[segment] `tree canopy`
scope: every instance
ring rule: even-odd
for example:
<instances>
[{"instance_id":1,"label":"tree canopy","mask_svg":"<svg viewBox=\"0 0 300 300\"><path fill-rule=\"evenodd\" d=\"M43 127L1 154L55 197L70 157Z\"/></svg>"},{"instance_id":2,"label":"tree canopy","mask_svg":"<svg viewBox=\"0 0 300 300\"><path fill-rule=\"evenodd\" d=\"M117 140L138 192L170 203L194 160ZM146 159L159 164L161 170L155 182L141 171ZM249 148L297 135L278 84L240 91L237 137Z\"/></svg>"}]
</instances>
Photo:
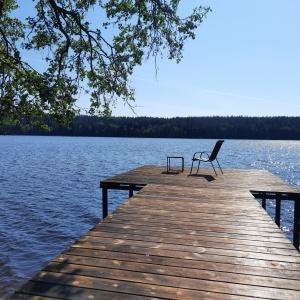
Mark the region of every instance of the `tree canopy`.
<instances>
[{"instance_id":1,"label":"tree canopy","mask_svg":"<svg viewBox=\"0 0 300 300\"><path fill-rule=\"evenodd\" d=\"M86 92L90 98L90 106L86 111L93 115L110 115L112 107L116 101L124 101L130 105L134 99L134 89L130 86L129 81L135 67L142 64L150 56L166 57L179 62L182 57L185 40L195 38L195 31L211 9L201 6L194 8L190 15L182 17L178 11L181 0L32 0L35 8L31 16L20 18L16 12L20 9L17 0L0 0L0 123L13 122L17 124L37 124L43 120L45 114L61 123L70 121L78 111L76 100L80 92ZM26 58L26 53L43 52L45 68L41 71L34 68Z\"/></svg>"}]
</instances>

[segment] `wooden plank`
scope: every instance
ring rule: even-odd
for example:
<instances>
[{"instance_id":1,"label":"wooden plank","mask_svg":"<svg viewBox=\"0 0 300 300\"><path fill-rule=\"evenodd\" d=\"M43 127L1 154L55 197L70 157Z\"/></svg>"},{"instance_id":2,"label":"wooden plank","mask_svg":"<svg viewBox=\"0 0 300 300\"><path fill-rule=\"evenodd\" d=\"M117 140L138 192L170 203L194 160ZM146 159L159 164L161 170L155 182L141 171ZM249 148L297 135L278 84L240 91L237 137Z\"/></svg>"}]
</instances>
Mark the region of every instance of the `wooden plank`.
<instances>
[{"instance_id":1,"label":"wooden plank","mask_svg":"<svg viewBox=\"0 0 300 300\"><path fill-rule=\"evenodd\" d=\"M101 266L101 267L85 265L81 265L69 263L67 264L55 262L51 262L45 269L44 271L86 276L95 278L116 279L123 281L138 282L148 284L153 284L157 286L172 287L177 287L185 289L215 291L214 286L217 287L218 285L223 286L225 282L232 288L237 288L241 289L240 295L257 296L256 292L253 291L257 288L257 281L260 280L260 286L264 288L259 289L260 293L264 291L269 292L274 291L281 292L277 290L282 288L282 284L285 284L285 289L292 292L299 291L300 287L295 280L272 279L263 277L241 275L219 272L199 271L191 276L185 276L184 280L179 269L172 274L161 274L151 273L148 271L142 272L138 272L135 270L125 270L112 268ZM242 285L246 285L244 290ZM213 284L209 282L213 280Z\"/></svg>"},{"instance_id":2,"label":"wooden plank","mask_svg":"<svg viewBox=\"0 0 300 300\"><path fill-rule=\"evenodd\" d=\"M192 246L196 246L209 247L217 249L225 249L234 250L249 251L254 252L275 254L290 255L297 255L293 247L287 248L282 248L272 247L272 244L266 245L263 243L260 244L256 243L253 245L246 243L242 244L240 240L232 242L227 239L218 238L214 237L207 237L191 239L186 239L184 235L182 235L182 238L173 238L168 234L162 237L160 236L150 236L146 234L125 234L118 232L111 232L103 231L97 230L99 231L91 231L86 235L79 240L84 241L92 241L96 237L103 239L111 238L119 240L138 241L142 241L159 243L163 242L167 244L185 245Z\"/></svg>"},{"instance_id":3,"label":"wooden plank","mask_svg":"<svg viewBox=\"0 0 300 300\"><path fill-rule=\"evenodd\" d=\"M83 241L79 241L72 245L72 247L79 247L93 249L125 252L130 251L139 251L136 253L156 253L163 256L186 257L193 259L197 259L199 257L206 256L213 257L218 256L218 260L230 260L231 256L233 260L242 258L266 261L273 261L285 263L292 263L295 268L300 270L300 257L296 255L296 251L294 256L288 255L273 254L234 250L212 248L204 247L200 244L198 247L192 246L184 246L173 244L154 243L150 242L138 241L131 240L129 241L118 239L112 239L108 241L100 238L95 238L97 242Z\"/></svg>"},{"instance_id":4,"label":"wooden plank","mask_svg":"<svg viewBox=\"0 0 300 300\"><path fill-rule=\"evenodd\" d=\"M185 267L179 267L160 264L155 264L136 262L133 258L133 261L124 261L117 259L99 258L71 255L62 255L53 260L53 262L60 263L66 263L81 266L92 266L113 269L126 270L154 274L166 275L182 277L183 272L185 277L197 279L198 278L206 279L211 278L211 280L228 281L235 283L256 284L259 278L261 286L279 287L278 288L282 287L283 282L285 282L287 288L297 290L300 288L296 279L300 279L300 272L290 272L284 269L282 272L266 271L262 268L256 268L242 267L242 271L237 269L232 269L233 265L206 263L199 265L201 269ZM48 270L50 264L45 268Z\"/></svg>"},{"instance_id":5,"label":"wooden plank","mask_svg":"<svg viewBox=\"0 0 300 300\"><path fill-rule=\"evenodd\" d=\"M177 217L170 214L168 218L168 222L171 223L190 225L196 224L196 225L205 223L206 224L214 224L231 225L235 225L238 223L241 227L246 226L258 228L264 228L268 229L268 225L270 225L273 221L268 219L264 220L254 220L247 218L245 218L237 222L228 218L223 219L215 219L214 216L209 215L207 216L202 215L201 218L197 218L191 219L187 217L183 219L179 220ZM137 215L135 215L134 220L143 221L144 223L148 223L159 221L166 221L165 217L156 216L154 220L151 215L141 214L140 213ZM131 216L125 213L121 214L115 214L108 216L107 223L109 219L116 218L119 220L124 220L125 223L128 220L132 220Z\"/></svg>"},{"instance_id":6,"label":"wooden plank","mask_svg":"<svg viewBox=\"0 0 300 300\"><path fill-rule=\"evenodd\" d=\"M70 273L52 272L43 271L32 279L34 281L43 282L68 286L80 287L90 289L116 292L142 296L175 299L179 296L183 299L194 297L200 296L202 292L213 292L217 291L225 295L229 291L234 295L242 297L261 297L269 299L295 299L300 296L300 291L285 289L281 289L258 286L250 286L242 284L235 284L228 282L222 282L205 280L199 279L195 280L181 277L173 277L157 275L146 276L142 273L131 272L119 270L106 272L107 276L113 272L113 279L109 279L102 277L94 277L98 272L92 272L92 267L77 268L77 273L90 274L88 275L75 275L69 270ZM104 268L98 268L99 275L105 272ZM72 266L68 265L69 269Z\"/></svg>"},{"instance_id":7,"label":"wooden plank","mask_svg":"<svg viewBox=\"0 0 300 300\"><path fill-rule=\"evenodd\" d=\"M214 292L198 291L169 288L157 288L152 285L139 284L135 283L130 285L122 283L116 280L99 280L92 281L87 277L79 276L75 277L67 274L63 276L63 283L70 281L84 283L76 286L72 285L62 284L56 279L54 280L56 274L51 274L48 278L44 277L44 281L31 281L24 287L23 292L26 296L29 293L35 293L41 295L52 295L58 299L69 299L76 300L91 299L112 300L110 299L123 300L160 299L200 299L233 300L253 300L253 297L238 296ZM157 296L157 291L158 291L165 296L162 298ZM134 294L132 292L139 292L141 295ZM100 289L102 288L106 288L108 290Z\"/></svg>"},{"instance_id":8,"label":"wooden plank","mask_svg":"<svg viewBox=\"0 0 300 300\"><path fill-rule=\"evenodd\" d=\"M207 246L202 242L197 245L189 245L186 243L182 244L174 243L166 243L165 240L160 242L146 241L141 239L137 240L133 239L117 238L109 238L89 236L86 236L79 240L79 242L110 244L116 244L129 245L139 247L147 247L157 249L171 249L174 251L184 251L196 253L209 253L229 256L242 257L246 257L250 258L254 257L260 259L272 260L285 261L300 263L298 253L295 251L286 251L286 249L270 251L254 251L248 248L241 249L223 248L216 247L215 245L209 245Z\"/></svg>"},{"instance_id":9,"label":"wooden plank","mask_svg":"<svg viewBox=\"0 0 300 300\"><path fill-rule=\"evenodd\" d=\"M279 232L269 233L262 233L254 231L249 230L237 229L228 229L220 227L221 228L213 227L203 227L198 230L196 228L192 229L181 228L176 226L172 227L171 225L162 227L163 226L156 226L144 224L127 224L115 222L113 220L108 224L104 224L103 227L107 227L106 226L118 228L120 227L124 229L151 229L152 231L165 232L188 234L194 235L201 234L210 234L214 235L214 234L222 236L228 236L241 237L247 239L257 239L265 241L272 241L290 243L285 237L283 233Z\"/></svg>"},{"instance_id":10,"label":"wooden plank","mask_svg":"<svg viewBox=\"0 0 300 300\"><path fill-rule=\"evenodd\" d=\"M152 299L150 297L125 293L121 293L112 291L90 288L87 286L79 286L75 284L71 285L67 285L66 280L60 282L42 281L36 281L30 280L22 289L22 291L17 293L17 295L13 295L11 299L29 299L33 300L62 299L72 299L79 300L94 299L109 300L113 299L120 300L133 300ZM33 295L37 295L38 296L33 298Z\"/></svg>"},{"instance_id":11,"label":"wooden plank","mask_svg":"<svg viewBox=\"0 0 300 300\"><path fill-rule=\"evenodd\" d=\"M244 264L233 264L231 261L227 262L221 262L205 260L200 260L199 262L184 258L163 257L159 256L141 254L124 252L116 252L101 250L94 250L82 248L70 248L67 253L61 255L56 259L63 261L71 256L75 256L81 258L108 259L113 260L112 267L114 264L118 265L120 260L122 262L131 262L145 264L158 265L161 270L168 266L177 267L182 269L187 268L191 270L209 270L225 272L229 272L237 274L243 274L263 276L277 278L293 279L299 281L300 271L284 269L284 267L280 268L271 268L264 266L256 266Z\"/></svg>"},{"instance_id":12,"label":"wooden plank","mask_svg":"<svg viewBox=\"0 0 300 300\"><path fill-rule=\"evenodd\" d=\"M132 225L120 224L103 223L101 227L102 229L109 230L117 231L122 230L127 230L127 234L129 232L135 233L139 230L149 230L155 234L162 233L169 233L196 237L199 236L221 237L234 239L238 239L254 241L261 241L266 242L279 243L291 245L291 242L287 238L283 237L277 238L279 237L259 236L233 233L223 232L204 231L188 230L184 230L172 229L172 231L164 228L149 228L145 225L144 227L140 226L137 231Z\"/></svg>"},{"instance_id":13,"label":"wooden plank","mask_svg":"<svg viewBox=\"0 0 300 300\"><path fill-rule=\"evenodd\" d=\"M27 294L23 294L17 293L18 294L14 294L11 298L11 299L20 300L56 300L60 298L58 298L48 297L32 295Z\"/></svg>"},{"instance_id":14,"label":"wooden plank","mask_svg":"<svg viewBox=\"0 0 300 300\"><path fill-rule=\"evenodd\" d=\"M227 248L246 249L251 249L254 251L271 253L273 251L288 253L290 252L295 253L295 249L291 243L281 243L252 240L247 240L235 238L224 237L205 235L193 235L166 233L162 232L156 233L150 230L137 230L131 231L119 229L117 230L110 230L106 228L100 228L97 230L92 230L88 232L85 236L92 236L113 237L118 238L142 240L153 241L161 241L180 244L189 245L205 245L207 242L207 245L215 245L215 248L219 248L223 249L223 247Z\"/></svg>"},{"instance_id":15,"label":"wooden plank","mask_svg":"<svg viewBox=\"0 0 300 300\"><path fill-rule=\"evenodd\" d=\"M200 220L216 220L226 222L233 222L237 223L241 222L241 224L246 223L256 223L254 224L263 223L272 223L272 217L265 215L266 216L253 217L249 218L246 216L235 216L231 214L224 214L219 214L217 215L211 212L207 212L201 211L196 214L190 213L192 214L185 214L183 221L190 222L196 222ZM139 211L138 214L136 214L130 218L147 217L153 219L154 215L156 219L165 215L163 211L151 210L144 209ZM128 216L131 212L127 211L116 210L113 215L119 214L117 213L122 212L121 217L125 212ZM178 221L177 215L168 212L168 218L173 219L177 218ZM102 221L105 222L106 220Z\"/></svg>"}]
</instances>

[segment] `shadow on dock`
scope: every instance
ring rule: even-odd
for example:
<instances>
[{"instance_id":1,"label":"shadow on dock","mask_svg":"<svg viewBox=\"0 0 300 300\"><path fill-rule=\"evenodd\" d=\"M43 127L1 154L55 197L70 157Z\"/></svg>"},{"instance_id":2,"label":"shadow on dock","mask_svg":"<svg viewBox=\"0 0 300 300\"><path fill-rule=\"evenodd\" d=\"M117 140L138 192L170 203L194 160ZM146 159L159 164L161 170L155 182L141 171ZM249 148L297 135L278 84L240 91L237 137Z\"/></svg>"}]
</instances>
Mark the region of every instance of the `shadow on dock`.
<instances>
[{"instance_id":1,"label":"shadow on dock","mask_svg":"<svg viewBox=\"0 0 300 300\"><path fill-rule=\"evenodd\" d=\"M210 175L202 174L190 174L187 176L192 177L199 178L203 178L207 180L209 182L216 180L214 176Z\"/></svg>"}]
</instances>

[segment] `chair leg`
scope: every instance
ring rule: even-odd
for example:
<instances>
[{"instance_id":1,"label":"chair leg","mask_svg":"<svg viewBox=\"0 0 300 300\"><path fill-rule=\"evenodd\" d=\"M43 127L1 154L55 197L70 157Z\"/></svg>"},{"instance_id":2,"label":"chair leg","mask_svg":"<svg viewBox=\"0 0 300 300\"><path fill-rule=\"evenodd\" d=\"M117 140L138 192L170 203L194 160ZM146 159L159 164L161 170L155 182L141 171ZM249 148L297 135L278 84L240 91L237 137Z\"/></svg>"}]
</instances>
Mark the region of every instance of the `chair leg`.
<instances>
[{"instance_id":1,"label":"chair leg","mask_svg":"<svg viewBox=\"0 0 300 300\"><path fill-rule=\"evenodd\" d=\"M197 169L197 173L195 174L198 174L200 165L200 160L199 160Z\"/></svg>"},{"instance_id":2,"label":"chair leg","mask_svg":"<svg viewBox=\"0 0 300 300\"><path fill-rule=\"evenodd\" d=\"M223 173L223 171L216 157L216 160L220 170L221 170L222 175Z\"/></svg>"},{"instance_id":3,"label":"chair leg","mask_svg":"<svg viewBox=\"0 0 300 300\"><path fill-rule=\"evenodd\" d=\"M190 176L192 174L193 166L194 161L192 161L192 165L190 171Z\"/></svg>"},{"instance_id":4,"label":"chair leg","mask_svg":"<svg viewBox=\"0 0 300 300\"><path fill-rule=\"evenodd\" d=\"M217 176L217 173L211 160L211 164L216 176Z\"/></svg>"}]
</instances>

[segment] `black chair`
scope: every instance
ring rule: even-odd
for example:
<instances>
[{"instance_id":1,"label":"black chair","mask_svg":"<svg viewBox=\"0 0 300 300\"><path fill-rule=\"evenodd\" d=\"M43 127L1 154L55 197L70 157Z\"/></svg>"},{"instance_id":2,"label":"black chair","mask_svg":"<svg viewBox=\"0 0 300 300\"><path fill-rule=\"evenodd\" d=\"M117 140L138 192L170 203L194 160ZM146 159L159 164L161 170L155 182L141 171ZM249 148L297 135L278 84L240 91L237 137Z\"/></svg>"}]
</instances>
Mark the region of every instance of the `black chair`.
<instances>
[{"instance_id":1,"label":"black chair","mask_svg":"<svg viewBox=\"0 0 300 300\"><path fill-rule=\"evenodd\" d=\"M220 170L221 170L222 175L223 173L222 169L218 161L217 156L224 141L225 140L218 140L215 145L213 151L209 154L207 151L199 152L194 153L192 160L192 164L190 172L190 176L192 174L194 161L198 161L197 173L196 173L197 175L199 170L200 164L200 162L210 162L214 171L217 177L217 173L213 164L213 161L216 160Z\"/></svg>"}]
</instances>

